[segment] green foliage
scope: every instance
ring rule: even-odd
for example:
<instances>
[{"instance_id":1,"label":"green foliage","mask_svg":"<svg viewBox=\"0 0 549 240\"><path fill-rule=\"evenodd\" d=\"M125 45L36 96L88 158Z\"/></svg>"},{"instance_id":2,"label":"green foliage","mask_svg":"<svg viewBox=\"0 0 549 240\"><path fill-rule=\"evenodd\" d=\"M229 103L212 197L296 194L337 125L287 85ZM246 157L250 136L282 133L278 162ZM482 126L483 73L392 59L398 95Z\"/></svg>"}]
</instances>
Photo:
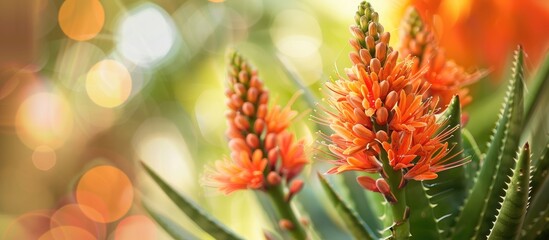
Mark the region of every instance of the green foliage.
<instances>
[{"instance_id":1,"label":"green foliage","mask_svg":"<svg viewBox=\"0 0 549 240\"><path fill-rule=\"evenodd\" d=\"M520 47L515 56L514 70L499 119L496 125L492 139L475 183L457 220L455 228L453 232L452 239L481 239L487 236L497 213L501 196L503 196L505 187L505 182L510 174L514 164L514 158L517 150L522 129L523 111L523 52Z\"/></svg>"},{"instance_id":2,"label":"green foliage","mask_svg":"<svg viewBox=\"0 0 549 240\"><path fill-rule=\"evenodd\" d=\"M434 206L430 202L422 182L416 181L411 181L406 185L407 205L411 209L410 213L411 231L412 239L441 239L440 230L434 212Z\"/></svg>"},{"instance_id":3,"label":"green foliage","mask_svg":"<svg viewBox=\"0 0 549 240\"><path fill-rule=\"evenodd\" d=\"M176 240L198 240L199 238L195 236L183 228L178 224L171 219L156 211L152 209L149 205L144 203L143 206L148 213L168 234Z\"/></svg>"},{"instance_id":4,"label":"green foliage","mask_svg":"<svg viewBox=\"0 0 549 240\"><path fill-rule=\"evenodd\" d=\"M442 232L447 233L454 220L457 213L464 200L467 193L467 185L465 167L461 166L445 171L439 172L437 178L433 180L423 182L426 187L426 192L429 196L429 200L432 206L434 206L433 213L436 218ZM461 122L460 99L456 95L452 100L439 121L446 122L441 127L439 131L446 131L449 129L455 129L451 137L448 141L451 150L448 156L455 156L448 161L457 161L464 158L463 154L461 131Z\"/></svg>"},{"instance_id":5,"label":"green foliage","mask_svg":"<svg viewBox=\"0 0 549 240\"><path fill-rule=\"evenodd\" d=\"M462 133L463 149L463 155L469 157L471 161L468 164L464 165L465 173L465 179L467 182L467 189L471 189L474 183L475 176L476 176L481 164L480 159L481 161L481 153L475 140L471 133L467 129L463 129Z\"/></svg>"},{"instance_id":6,"label":"green foliage","mask_svg":"<svg viewBox=\"0 0 549 240\"><path fill-rule=\"evenodd\" d=\"M356 239L375 239L374 236L376 236L372 230L358 215L355 210L349 207L342 199L332 187L325 178L322 174L318 173L319 178L322 186L328 196L329 199L337 210L349 230Z\"/></svg>"},{"instance_id":7,"label":"green foliage","mask_svg":"<svg viewBox=\"0 0 549 240\"><path fill-rule=\"evenodd\" d=\"M217 239L224 239L231 240L242 239L217 220L211 216L201 208L193 201L185 196L178 193L170 186L163 180L161 179L159 175L146 165L147 164L141 163L147 173L166 194L177 206L181 210L201 228L213 237Z\"/></svg>"},{"instance_id":8,"label":"green foliage","mask_svg":"<svg viewBox=\"0 0 549 240\"><path fill-rule=\"evenodd\" d=\"M528 144L525 144L517 162L513 175L506 191L505 198L500 209L493 227L488 237L489 240L495 239L499 239L503 240L508 239L516 239L518 236L526 213L527 203L528 205L530 174L530 149Z\"/></svg>"}]
</instances>

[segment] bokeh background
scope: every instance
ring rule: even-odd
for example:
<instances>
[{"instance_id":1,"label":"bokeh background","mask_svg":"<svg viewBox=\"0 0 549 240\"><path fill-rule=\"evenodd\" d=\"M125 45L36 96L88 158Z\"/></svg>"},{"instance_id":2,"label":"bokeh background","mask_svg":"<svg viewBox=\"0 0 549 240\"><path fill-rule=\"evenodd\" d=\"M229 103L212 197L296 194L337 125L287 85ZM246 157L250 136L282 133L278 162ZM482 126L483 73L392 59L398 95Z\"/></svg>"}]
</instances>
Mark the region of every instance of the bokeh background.
<instances>
[{"instance_id":1,"label":"bokeh background","mask_svg":"<svg viewBox=\"0 0 549 240\"><path fill-rule=\"evenodd\" d=\"M277 101L283 105L303 85L320 99L322 84L349 65L348 27L352 22L358 1L312 0L216 0L111 0L2 0L0 4L0 239L56 239L59 235L72 239L171 239L147 215L140 204L146 201L159 211L168 215L202 239L209 238L174 206L140 168L139 161L146 162L179 191L186 194L238 233L251 239L261 239L263 228L272 229L254 194L245 190L226 196L201 186L200 180L204 167L229 154L225 137L224 102L225 58L230 49L236 49L251 61ZM448 56L469 70L486 69L490 74L472 86L474 102L464 110L470 115L468 127L477 138L482 148L496 117L509 69L511 54L519 43L523 45L528 56L526 60L527 74L534 72L548 47L549 3L543 0L503 1L494 0L464 1L440 0L371 0L386 30L391 32L393 46L398 46L398 25L407 6L414 4L433 25ZM314 162L304 172L306 187L299 200L308 204L302 206L322 237L344 239L347 235L314 180L314 172L327 170L322 162ZM312 156L317 130L308 115L314 114L302 95L292 107L301 113L291 129L306 140L308 151Z\"/></svg>"}]
</instances>

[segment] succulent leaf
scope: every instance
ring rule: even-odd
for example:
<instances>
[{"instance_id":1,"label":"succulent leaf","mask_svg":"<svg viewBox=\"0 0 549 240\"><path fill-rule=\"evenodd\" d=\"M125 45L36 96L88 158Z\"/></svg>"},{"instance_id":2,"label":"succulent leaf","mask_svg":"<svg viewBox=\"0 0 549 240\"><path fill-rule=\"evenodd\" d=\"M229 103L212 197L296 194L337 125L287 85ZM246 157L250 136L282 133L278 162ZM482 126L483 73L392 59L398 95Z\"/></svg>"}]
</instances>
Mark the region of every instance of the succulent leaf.
<instances>
[{"instance_id":1,"label":"succulent leaf","mask_svg":"<svg viewBox=\"0 0 549 240\"><path fill-rule=\"evenodd\" d=\"M196 240L200 239L181 227L181 226L171 219L167 217L153 209L147 204L143 202L143 207L156 222L172 237L176 240Z\"/></svg>"},{"instance_id":2,"label":"succulent leaf","mask_svg":"<svg viewBox=\"0 0 549 240\"><path fill-rule=\"evenodd\" d=\"M510 174L514 165L514 159L519 142L522 129L523 115L523 52L520 46L515 55L514 70L504 102L502 112L496 125L492 139L475 183L459 215L453 232L452 239L481 239L489 233L495 219L501 198L504 194L505 182Z\"/></svg>"},{"instance_id":3,"label":"succulent leaf","mask_svg":"<svg viewBox=\"0 0 549 240\"><path fill-rule=\"evenodd\" d=\"M540 187L544 181L548 178L549 174L549 144L547 144L542 155L541 156L538 160L534 162L534 166L532 176L532 191L531 195L536 196L538 191L540 190Z\"/></svg>"},{"instance_id":4,"label":"succulent leaf","mask_svg":"<svg viewBox=\"0 0 549 240\"><path fill-rule=\"evenodd\" d=\"M423 183L419 181L411 181L406 186L407 204L410 208L410 213L411 231L412 239L441 239L440 230L434 212L433 205L430 204L429 198L423 186Z\"/></svg>"},{"instance_id":5,"label":"succulent leaf","mask_svg":"<svg viewBox=\"0 0 549 240\"><path fill-rule=\"evenodd\" d=\"M510 239L515 239L519 236L521 227L525 216L528 203L530 188L529 190L530 174L530 149L527 142L523 148L516 164L513 175L506 191L505 198L500 209L493 227L488 237L489 240L499 239L503 240Z\"/></svg>"},{"instance_id":6,"label":"succulent leaf","mask_svg":"<svg viewBox=\"0 0 549 240\"><path fill-rule=\"evenodd\" d=\"M429 202L437 206L432 210L436 219L442 218L438 223L441 229L449 229L452 224L455 217L467 194L466 190L467 182L465 170L464 166L460 166L452 169L440 172L437 178L429 181L425 181L426 192L430 197ZM445 124L441 126L440 131L444 131L453 128L457 128L448 140L451 151L447 156L455 156L449 162L457 161L463 158L462 152L463 152L461 136L461 120L460 101L459 96L455 95L445 112L442 115L439 121L445 121Z\"/></svg>"},{"instance_id":7,"label":"succulent leaf","mask_svg":"<svg viewBox=\"0 0 549 240\"><path fill-rule=\"evenodd\" d=\"M541 98L545 95L549 93L549 52L548 52L536 73L531 80L533 85L533 86L529 87L529 93L526 99L525 108L525 113L526 119L530 119L532 116L538 104L543 104Z\"/></svg>"},{"instance_id":8,"label":"succulent leaf","mask_svg":"<svg viewBox=\"0 0 549 240\"><path fill-rule=\"evenodd\" d=\"M527 225L525 224L521 233L521 239L528 240L540 239L540 237L545 231L546 233L549 226L549 206L547 206L547 208L541 212L539 214L535 213L537 216L533 221L531 224Z\"/></svg>"},{"instance_id":9,"label":"succulent leaf","mask_svg":"<svg viewBox=\"0 0 549 240\"><path fill-rule=\"evenodd\" d=\"M375 233L379 233L382 229L382 225L379 218L379 215L374 208L378 206L372 204L372 201L369 201L365 193L372 193L369 191L364 191L356 181L356 176L357 176L354 172L350 172L342 175L344 185L348 190L350 196L349 200L356 210L359 215L372 229ZM380 237L378 234L376 237Z\"/></svg>"},{"instance_id":10,"label":"succulent leaf","mask_svg":"<svg viewBox=\"0 0 549 240\"><path fill-rule=\"evenodd\" d=\"M465 165L464 164L465 170L465 175L467 182L467 189L471 189L474 184L474 180L477 173L480 168L481 162L480 163L481 157L481 153L477 144L473 136L467 129L462 129L463 151L464 149L463 155L470 157L471 162Z\"/></svg>"},{"instance_id":11,"label":"succulent leaf","mask_svg":"<svg viewBox=\"0 0 549 240\"><path fill-rule=\"evenodd\" d=\"M375 239L374 236L376 236L372 229L359 217L355 210L349 207L336 192L328 182L322 174L318 173L319 178L322 186L329 198L333 205L338 211L342 215L340 215L353 236L357 239Z\"/></svg>"},{"instance_id":12,"label":"succulent leaf","mask_svg":"<svg viewBox=\"0 0 549 240\"><path fill-rule=\"evenodd\" d=\"M217 220L210 215L200 207L193 201L187 197L178 193L170 186L153 170L144 163L142 165L147 173L176 205L181 210L201 228L213 237L217 239L225 239L229 240L236 239L242 239Z\"/></svg>"}]
</instances>

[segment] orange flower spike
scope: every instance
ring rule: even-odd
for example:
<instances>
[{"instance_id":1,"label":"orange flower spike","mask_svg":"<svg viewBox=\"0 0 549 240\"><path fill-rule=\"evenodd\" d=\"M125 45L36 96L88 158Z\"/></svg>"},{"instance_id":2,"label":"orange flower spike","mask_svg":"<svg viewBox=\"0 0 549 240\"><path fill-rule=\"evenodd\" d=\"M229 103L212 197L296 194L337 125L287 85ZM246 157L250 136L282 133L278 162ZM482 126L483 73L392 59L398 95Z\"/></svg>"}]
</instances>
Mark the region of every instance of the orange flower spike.
<instances>
[{"instance_id":1,"label":"orange flower spike","mask_svg":"<svg viewBox=\"0 0 549 240\"><path fill-rule=\"evenodd\" d=\"M275 106L268 110L269 95L258 76L257 72L236 53L231 55L228 76L228 86L226 92L228 109L225 114L229 128L227 132L232 161L216 161L216 168L209 170L206 174L206 184L218 188L223 192L227 194L240 189L257 189L268 190L269 186L277 185L284 180L287 184L300 173L307 161L303 147L303 141L294 141L294 135L286 130L297 113L289 108L294 99L285 107Z\"/></svg>"},{"instance_id":2,"label":"orange flower spike","mask_svg":"<svg viewBox=\"0 0 549 240\"><path fill-rule=\"evenodd\" d=\"M422 21L421 17L414 8L410 8L407 12L401 27L401 45L400 49L404 56L411 55L417 59L414 63L413 70L416 71L423 67L428 66L429 70L423 80L431 84L428 95L439 98L438 107L445 108L455 94L459 94L462 100L462 106L466 105L473 99L468 94L468 90L462 88L476 81L483 76L482 72L476 71L472 73L468 73L461 67L451 60L447 60L443 49L439 47L439 44L432 28L428 26Z\"/></svg>"}]
</instances>

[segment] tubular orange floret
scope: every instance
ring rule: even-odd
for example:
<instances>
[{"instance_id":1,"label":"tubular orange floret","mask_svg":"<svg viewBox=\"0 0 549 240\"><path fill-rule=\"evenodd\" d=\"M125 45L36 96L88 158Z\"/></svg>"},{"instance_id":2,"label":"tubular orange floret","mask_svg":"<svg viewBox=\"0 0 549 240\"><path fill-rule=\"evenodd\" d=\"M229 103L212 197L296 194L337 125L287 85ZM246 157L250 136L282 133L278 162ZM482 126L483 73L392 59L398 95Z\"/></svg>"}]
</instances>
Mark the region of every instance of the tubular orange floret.
<instances>
[{"instance_id":1,"label":"tubular orange floret","mask_svg":"<svg viewBox=\"0 0 549 240\"><path fill-rule=\"evenodd\" d=\"M424 76L424 81L432 84L427 95L439 98L438 106L441 112L449 104L452 98L456 94L460 96L462 106L467 105L472 99L468 92L464 87L476 81L483 76L482 72L476 71L469 73L452 61L447 59L445 55L444 50L440 47L435 35L433 29L422 21L421 17L414 7L408 9L401 27L401 45L400 50L405 56L409 55L413 56L417 59L414 63L414 71L418 71L422 67L429 66L429 71Z\"/></svg>"},{"instance_id":2,"label":"tubular orange floret","mask_svg":"<svg viewBox=\"0 0 549 240\"><path fill-rule=\"evenodd\" d=\"M235 53L230 56L228 76L228 84L226 92L228 109L225 114L229 128L226 134L229 140L229 146L231 150L231 161L227 160L216 162L215 169L208 170L206 174L206 185L215 187L227 194L240 189L265 189L279 184L283 179L287 184L300 173L307 161L303 147L303 141L294 139L294 135L286 130L297 113L289 108L292 101L285 107L275 106L268 110L269 95L257 73L240 55Z\"/></svg>"},{"instance_id":3,"label":"tubular orange floret","mask_svg":"<svg viewBox=\"0 0 549 240\"><path fill-rule=\"evenodd\" d=\"M429 70L429 66L418 66L414 64L421 58L407 57L398 62L399 53L389 46L390 34L383 31L383 27L378 21L379 16L371 7L370 3L362 2L355 16L356 25L349 27L353 36L350 42L354 49L350 56L353 66L345 71L348 79L341 78L326 84L331 96L327 98L329 107L323 109L327 118L317 121L327 125L333 130L333 134L324 136L329 142L328 147L334 166L327 173L335 174L350 171L358 171L381 174L381 181L364 176L357 179L360 185L371 191L381 192L390 202L397 202L385 179L384 164L388 164L393 171L401 171L404 175L399 186L404 186L407 179L433 179L437 172L465 164L464 160L449 162L447 161L455 156L448 156L449 150L446 142L455 129L445 129L437 134L442 124L436 121L437 99L430 96L430 84L423 81Z\"/></svg>"}]
</instances>

